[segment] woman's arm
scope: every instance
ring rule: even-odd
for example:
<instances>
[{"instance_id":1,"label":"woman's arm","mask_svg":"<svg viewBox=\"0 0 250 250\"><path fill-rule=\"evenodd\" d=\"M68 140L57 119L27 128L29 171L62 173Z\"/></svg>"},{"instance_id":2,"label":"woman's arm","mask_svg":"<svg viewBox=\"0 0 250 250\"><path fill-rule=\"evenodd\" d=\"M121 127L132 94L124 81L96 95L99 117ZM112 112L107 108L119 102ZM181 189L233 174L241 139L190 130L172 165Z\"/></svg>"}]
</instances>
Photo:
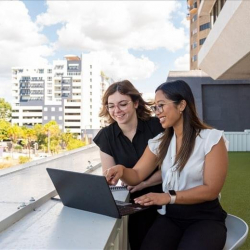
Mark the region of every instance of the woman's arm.
<instances>
[{"instance_id":1,"label":"woman's arm","mask_svg":"<svg viewBox=\"0 0 250 250\"><path fill-rule=\"evenodd\" d=\"M228 160L227 152L223 138L221 138L218 144L214 145L211 151L207 154L205 158L203 178L203 185L198 186L187 190L181 191L176 191L176 204L193 204L200 203L213 200L217 198L224 184L227 172ZM165 196L161 196L158 194L151 193L140 197L135 200L137 204L138 203L144 205L157 205L168 204L170 200L170 196L166 194Z\"/></svg>"},{"instance_id":2,"label":"woman's arm","mask_svg":"<svg viewBox=\"0 0 250 250\"><path fill-rule=\"evenodd\" d=\"M133 169L127 168L121 165L117 165L111 168L107 169L105 173L108 183L112 185L115 185L118 181L120 179L124 182L129 185L136 185L140 183L141 182L152 173L157 166L156 163L156 155L153 154L150 150L148 145L143 154L139 160L136 164Z\"/></svg>"},{"instance_id":3,"label":"woman's arm","mask_svg":"<svg viewBox=\"0 0 250 250\"><path fill-rule=\"evenodd\" d=\"M151 177L146 180L143 181L139 184L135 186L128 186L127 189L132 193L137 192L135 191L139 191L145 188L149 187L162 183L162 179L161 172L159 169L158 171L154 173Z\"/></svg>"},{"instance_id":4,"label":"woman's arm","mask_svg":"<svg viewBox=\"0 0 250 250\"><path fill-rule=\"evenodd\" d=\"M209 201L216 199L221 191L224 184L225 180L227 174L228 160L227 150L225 146L224 140L225 139L221 138L218 144L214 145L211 151L206 155L205 160L204 172L203 174L204 180L204 184L200 186L188 190L182 191L177 191L177 196L176 203L181 204L191 204Z\"/></svg>"},{"instance_id":5,"label":"woman's arm","mask_svg":"<svg viewBox=\"0 0 250 250\"><path fill-rule=\"evenodd\" d=\"M103 174L104 174L107 169L115 165L115 162L113 157L101 151L100 150L100 155L102 168Z\"/></svg>"}]
</instances>

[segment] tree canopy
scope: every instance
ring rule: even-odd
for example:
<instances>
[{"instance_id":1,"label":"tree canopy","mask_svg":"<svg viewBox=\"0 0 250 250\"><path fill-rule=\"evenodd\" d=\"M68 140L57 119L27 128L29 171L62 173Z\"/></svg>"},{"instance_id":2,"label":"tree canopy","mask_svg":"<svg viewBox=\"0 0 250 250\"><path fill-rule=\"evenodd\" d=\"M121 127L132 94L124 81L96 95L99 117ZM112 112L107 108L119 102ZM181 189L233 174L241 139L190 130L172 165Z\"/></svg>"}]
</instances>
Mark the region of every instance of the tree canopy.
<instances>
[{"instance_id":1,"label":"tree canopy","mask_svg":"<svg viewBox=\"0 0 250 250\"><path fill-rule=\"evenodd\" d=\"M7 120L5 121L10 121L11 119L11 109L12 111L11 105L7 102L6 102L4 98L0 98L0 119Z\"/></svg>"}]
</instances>

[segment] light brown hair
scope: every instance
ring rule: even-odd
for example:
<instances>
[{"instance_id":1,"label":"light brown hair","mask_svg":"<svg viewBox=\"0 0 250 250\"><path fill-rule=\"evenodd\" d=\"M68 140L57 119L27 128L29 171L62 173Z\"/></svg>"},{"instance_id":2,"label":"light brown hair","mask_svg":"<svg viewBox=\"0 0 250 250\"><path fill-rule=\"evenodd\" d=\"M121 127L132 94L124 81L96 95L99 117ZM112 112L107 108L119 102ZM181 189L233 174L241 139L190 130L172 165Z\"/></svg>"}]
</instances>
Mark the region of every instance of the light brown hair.
<instances>
[{"instance_id":1,"label":"light brown hair","mask_svg":"<svg viewBox=\"0 0 250 250\"><path fill-rule=\"evenodd\" d=\"M144 101L141 95L137 89L135 88L131 82L127 80L122 80L124 81L116 82L110 85L104 94L102 100L102 105L103 105L101 110L99 116L107 118L108 123L110 124L116 121L110 116L110 115L106 107L108 103L108 99L110 95L115 94L113 93L118 92L123 95L127 95L130 96L130 97L133 102L133 103L138 102L138 106L136 110L137 116L139 119L143 120L147 120L149 119L151 115L151 111L149 107L152 103Z\"/></svg>"}]
</instances>

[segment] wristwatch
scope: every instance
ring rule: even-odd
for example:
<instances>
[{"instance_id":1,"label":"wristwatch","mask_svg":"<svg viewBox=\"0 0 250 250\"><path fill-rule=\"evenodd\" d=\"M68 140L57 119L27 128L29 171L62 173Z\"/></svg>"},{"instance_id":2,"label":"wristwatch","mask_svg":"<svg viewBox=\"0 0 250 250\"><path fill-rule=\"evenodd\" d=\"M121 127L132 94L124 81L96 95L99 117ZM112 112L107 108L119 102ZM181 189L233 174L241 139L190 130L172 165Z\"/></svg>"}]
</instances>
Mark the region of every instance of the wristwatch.
<instances>
[{"instance_id":1,"label":"wristwatch","mask_svg":"<svg viewBox=\"0 0 250 250\"><path fill-rule=\"evenodd\" d=\"M170 190L168 191L170 196L170 200L169 204L174 204L176 199L176 194L175 190Z\"/></svg>"}]
</instances>

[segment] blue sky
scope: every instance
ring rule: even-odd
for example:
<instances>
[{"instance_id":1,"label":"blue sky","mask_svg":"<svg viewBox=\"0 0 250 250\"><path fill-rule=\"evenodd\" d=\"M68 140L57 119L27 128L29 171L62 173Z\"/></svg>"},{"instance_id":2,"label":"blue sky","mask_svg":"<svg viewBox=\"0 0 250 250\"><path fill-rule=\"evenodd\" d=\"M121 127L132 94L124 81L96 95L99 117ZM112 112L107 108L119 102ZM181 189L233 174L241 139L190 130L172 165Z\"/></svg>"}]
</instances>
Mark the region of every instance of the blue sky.
<instances>
[{"instance_id":1,"label":"blue sky","mask_svg":"<svg viewBox=\"0 0 250 250\"><path fill-rule=\"evenodd\" d=\"M184 19L187 11L186 1L108 1L34 1L0 1L0 51L3 56L0 62L0 82L1 86L0 97L5 97L9 102L11 98L11 67L20 66L31 66L50 63L55 59L62 59L65 54L75 54L79 56L83 53L90 53L99 57L104 72L115 80L128 79L143 93L153 93L156 87L166 80L169 70L189 70L189 55L188 22ZM2 88L3 85L10 88ZM7 57L7 61L2 60Z\"/></svg>"}]
</instances>

